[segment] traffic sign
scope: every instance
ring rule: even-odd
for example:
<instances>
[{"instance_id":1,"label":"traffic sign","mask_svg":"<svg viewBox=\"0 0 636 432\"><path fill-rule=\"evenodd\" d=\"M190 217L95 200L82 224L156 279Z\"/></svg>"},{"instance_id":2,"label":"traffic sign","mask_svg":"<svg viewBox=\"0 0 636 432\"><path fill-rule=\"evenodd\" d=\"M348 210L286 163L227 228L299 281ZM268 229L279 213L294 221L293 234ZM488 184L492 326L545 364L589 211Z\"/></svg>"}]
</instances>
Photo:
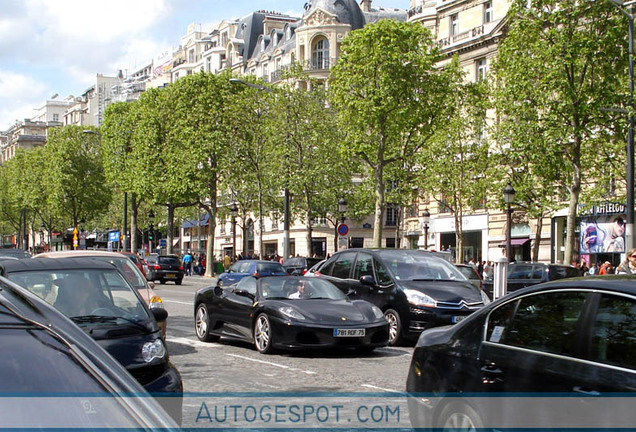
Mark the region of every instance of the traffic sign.
<instances>
[{"instance_id":1,"label":"traffic sign","mask_svg":"<svg viewBox=\"0 0 636 432\"><path fill-rule=\"evenodd\" d=\"M163 248L166 248L167 246L167 239L159 239L159 246Z\"/></svg>"},{"instance_id":2,"label":"traffic sign","mask_svg":"<svg viewBox=\"0 0 636 432\"><path fill-rule=\"evenodd\" d=\"M338 225L337 230L340 236L345 236L348 234L349 230L348 226L346 224L342 223Z\"/></svg>"}]
</instances>

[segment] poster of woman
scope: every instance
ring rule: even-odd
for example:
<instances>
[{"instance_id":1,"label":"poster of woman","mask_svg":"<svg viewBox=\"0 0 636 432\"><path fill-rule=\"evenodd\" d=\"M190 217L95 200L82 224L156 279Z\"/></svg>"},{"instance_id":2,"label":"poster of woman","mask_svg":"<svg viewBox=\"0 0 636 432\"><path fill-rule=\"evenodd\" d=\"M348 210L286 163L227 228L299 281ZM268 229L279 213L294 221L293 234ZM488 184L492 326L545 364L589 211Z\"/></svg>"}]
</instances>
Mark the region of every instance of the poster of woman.
<instances>
[{"instance_id":1,"label":"poster of woman","mask_svg":"<svg viewBox=\"0 0 636 432\"><path fill-rule=\"evenodd\" d=\"M618 253L625 253L625 221L624 216L613 216L612 219L606 218L601 218L594 220L583 221L581 224L580 254Z\"/></svg>"}]
</instances>

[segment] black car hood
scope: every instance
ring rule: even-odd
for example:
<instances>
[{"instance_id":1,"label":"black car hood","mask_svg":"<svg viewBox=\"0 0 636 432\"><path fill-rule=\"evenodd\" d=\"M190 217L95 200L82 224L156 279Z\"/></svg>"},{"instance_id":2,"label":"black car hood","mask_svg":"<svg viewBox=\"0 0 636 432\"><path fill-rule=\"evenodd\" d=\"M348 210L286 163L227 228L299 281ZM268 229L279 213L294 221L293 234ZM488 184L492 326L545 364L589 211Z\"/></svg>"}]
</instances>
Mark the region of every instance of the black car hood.
<instances>
[{"instance_id":1,"label":"black car hood","mask_svg":"<svg viewBox=\"0 0 636 432\"><path fill-rule=\"evenodd\" d=\"M311 299L305 300L277 301L272 301L268 304L268 308L278 309L280 307L293 307L307 318L308 321L328 325L343 325L349 323L368 323L373 321L369 318L372 314L369 306L360 302L353 302L346 300Z\"/></svg>"},{"instance_id":2,"label":"black car hood","mask_svg":"<svg viewBox=\"0 0 636 432\"><path fill-rule=\"evenodd\" d=\"M436 280L405 280L397 282L402 289L411 289L420 291L428 295L437 301L457 303L462 300L468 303L483 302L480 291L468 281Z\"/></svg>"}]
</instances>

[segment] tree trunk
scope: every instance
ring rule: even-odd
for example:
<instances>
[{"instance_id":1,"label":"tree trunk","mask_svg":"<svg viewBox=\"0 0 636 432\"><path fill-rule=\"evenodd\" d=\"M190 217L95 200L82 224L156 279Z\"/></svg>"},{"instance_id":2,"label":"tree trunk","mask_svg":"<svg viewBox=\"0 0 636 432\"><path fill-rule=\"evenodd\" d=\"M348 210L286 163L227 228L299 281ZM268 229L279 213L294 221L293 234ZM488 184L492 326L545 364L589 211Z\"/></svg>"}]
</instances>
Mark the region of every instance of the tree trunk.
<instances>
[{"instance_id":1,"label":"tree trunk","mask_svg":"<svg viewBox=\"0 0 636 432\"><path fill-rule=\"evenodd\" d=\"M383 167L380 163L375 170L375 208L373 234L373 247L378 248L382 247L383 217L385 194L385 186L383 180Z\"/></svg>"},{"instance_id":2,"label":"tree trunk","mask_svg":"<svg viewBox=\"0 0 636 432\"><path fill-rule=\"evenodd\" d=\"M463 238L463 221L461 217L459 212L455 212L454 216L456 229L456 263L460 264L464 263Z\"/></svg>"},{"instance_id":3,"label":"tree trunk","mask_svg":"<svg viewBox=\"0 0 636 432\"><path fill-rule=\"evenodd\" d=\"M540 245L540 241L542 233L543 217L543 212L537 218L537 226L535 234L535 239L534 243L532 247L532 262L538 262L539 258Z\"/></svg>"},{"instance_id":4,"label":"tree trunk","mask_svg":"<svg viewBox=\"0 0 636 432\"><path fill-rule=\"evenodd\" d=\"M138 202L135 193L130 193L130 203L131 211L130 222L131 226L130 231L131 231L130 240L130 251L135 252L139 249L137 233L139 203Z\"/></svg>"},{"instance_id":5,"label":"tree trunk","mask_svg":"<svg viewBox=\"0 0 636 432\"><path fill-rule=\"evenodd\" d=\"M581 169L580 165L581 149L581 138L577 136L573 145L572 158L573 171L572 184L570 188L570 200L568 210L566 232L566 240L564 260L564 264L571 264L573 260L575 241L575 228L577 224L577 210L581 187Z\"/></svg>"},{"instance_id":6,"label":"tree trunk","mask_svg":"<svg viewBox=\"0 0 636 432\"><path fill-rule=\"evenodd\" d=\"M174 236L173 232L174 222L174 205L168 203L167 208L167 222L168 226L167 233L167 254L173 254L173 242ZM158 242L158 239L155 240Z\"/></svg>"}]
</instances>

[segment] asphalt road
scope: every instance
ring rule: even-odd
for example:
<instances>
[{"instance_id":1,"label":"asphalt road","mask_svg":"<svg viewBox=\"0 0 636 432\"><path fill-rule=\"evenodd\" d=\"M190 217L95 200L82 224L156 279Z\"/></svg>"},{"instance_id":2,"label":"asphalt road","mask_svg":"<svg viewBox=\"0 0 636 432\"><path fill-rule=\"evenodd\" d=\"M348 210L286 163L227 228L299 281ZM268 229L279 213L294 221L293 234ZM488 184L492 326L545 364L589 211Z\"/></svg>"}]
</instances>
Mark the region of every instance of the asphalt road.
<instances>
[{"instance_id":1,"label":"asphalt road","mask_svg":"<svg viewBox=\"0 0 636 432\"><path fill-rule=\"evenodd\" d=\"M169 313L167 336L167 342L171 360L181 372L185 391L183 427L210 427L204 420L212 416L205 403L205 397L218 398L227 394L250 393L250 397L274 393L284 393L283 400L289 395L296 395L302 399L302 395L321 393L355 393L349 399L357 399L358 405L369 400L369 395L403 392L411 358L412 346L380 348L369 354L360 354L353 350L284 352L267 355L259 354L251 344L223 339L217 343L203 343L197 339L194 329L194 294L199 288L213 284L214 280L189 275L180 287L169 282L165 285L157 284L155 289L162 298ZM275 419L283 421L274 427L299 426L295 423L286 425L285 419L294 421L297 417L289 414ZM357 408L363 415L372 413L366 408ZM400 412L400 425L407 418L406 413ZM330 419L343 416L332 410ZM385 418L378 411L374 418ZM388 413L395 417L395 411L390 408ZM305 414L314 407L305 408ZM250 428L259 423L249 423ZM356 393L366 393L358 397Z\"/></svg>"}]
</instances>

